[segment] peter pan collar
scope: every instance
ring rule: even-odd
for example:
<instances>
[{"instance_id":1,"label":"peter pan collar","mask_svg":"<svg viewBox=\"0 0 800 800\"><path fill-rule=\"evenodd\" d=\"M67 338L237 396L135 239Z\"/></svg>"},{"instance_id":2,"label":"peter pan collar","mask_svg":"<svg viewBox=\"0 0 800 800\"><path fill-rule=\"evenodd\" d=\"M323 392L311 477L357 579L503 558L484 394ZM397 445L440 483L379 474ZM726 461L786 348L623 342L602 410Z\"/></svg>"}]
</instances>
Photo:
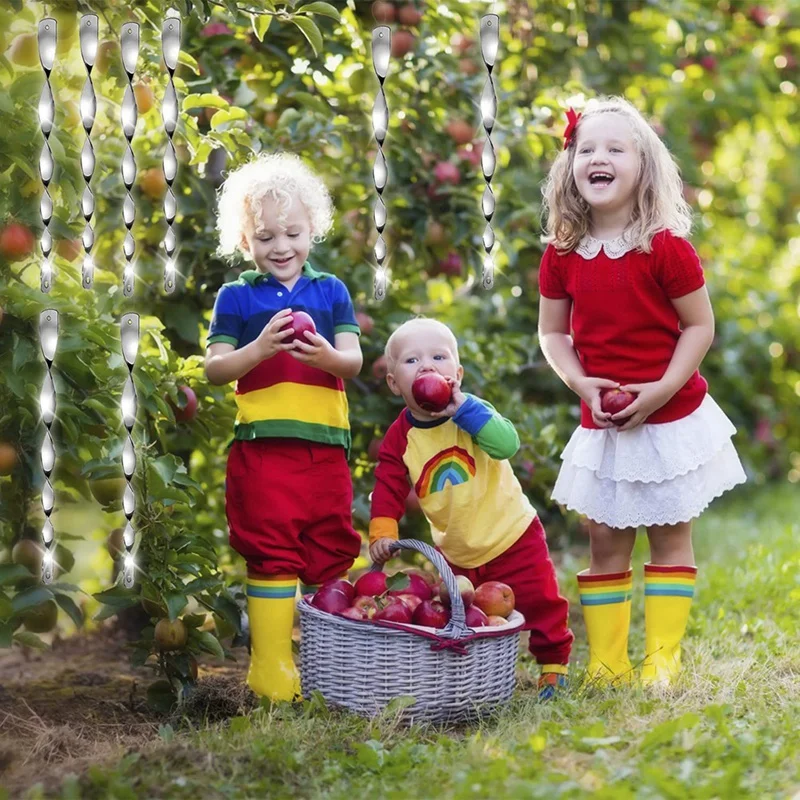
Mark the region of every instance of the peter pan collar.
<instances>
[{"instance_id":1,"label":"peter pan collar","mask_svg":"<svg viewBox=\"0 0 800 800\"><path fill-rule=\"evenodd\" d=\"M610 240L603 240L597 239L589 235L584 236L577 248L576 252L585 259L588 260L595 258L602 249L609 258L615 260L620 258L631 250L635 249L635 245L627 237L627 232L623 232L620 236Z\"/></svg>"}]
</instances>

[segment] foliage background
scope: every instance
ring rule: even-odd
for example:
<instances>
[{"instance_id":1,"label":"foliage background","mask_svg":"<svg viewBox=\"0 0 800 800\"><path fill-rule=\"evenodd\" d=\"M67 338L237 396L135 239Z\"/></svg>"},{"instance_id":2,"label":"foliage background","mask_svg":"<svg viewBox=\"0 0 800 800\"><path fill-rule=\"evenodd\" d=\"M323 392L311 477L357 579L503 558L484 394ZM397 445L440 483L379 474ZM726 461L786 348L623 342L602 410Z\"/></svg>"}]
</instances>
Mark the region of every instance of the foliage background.
<instances>
[{"instance_id":1,"label":"foliage background","mask_svg":"<svg viewBox=\"0 0 800 800\"><path fill-rule=\"evenodd\" d=\"M59 166L53 181L54 239L71 243L81 234L79 152L85 138L76 106L85 77L75 26L79 12L99 13L104 59L93 72L99 112L92 136L98 160L92 185L96 198L95 291L80 289L80 258L62 244L54 289L46 299L38 290L38 251L19 261L0 260L3 317L0 333L0 440L14 445L21 457L11 475L0 478L0 542L9 548L21 536L37 538L41 529L38 396L44 370L37 337L38 312L46 306L60 310L61 332L55 366L58 401L55 530L96 574L81 576L80 589L96 592L107 587L108 560L96 545L124 519L113 498L99 513L91 488L98 479L119 478L123 428L117 409L126 371L119 350L118 319L129 310L142 315L142 335L135 375L139 397L137 507L142 586L156 616L215 610L216 628L201 613L189 618L191 651L221 652L222 620L235 621L235 582L243 566L228 550L223 497L225 453L234 418L232 387L211 387L202 373L204 342L216 291L243 267L215 258L215 192L225 172L261 150L285 149L301 154L321 172L335 196L336 231L311 255L315 264L340 276L375 328L361 338L366 367L350 387L356 522L365 531L374 464L368 450L400 410L374 366L393 327L413 313L431 314L451 325L459 336L468 389L488 399L517 424L523 444L514 467L556 542L579 528L548 501L561 450L578 419L576 401L545 364L537 346L537 267L541 251L540 184L561 144L565 108L601 94L624 94L646 113L679 161L697 221L692 239L703 261L717 319L717 338L702 368L714 395L739 429L736 442L753 482L800 479L800 243L797 88L800 45L797 9L782 1L760 6L748 0L587 2L497 2L503 35L495 75L500 111L493 139L498 152L496 289L480 290L483 179L473 157L483 137L477 104L486 75L477 44L478 17L489 9L485 3L420 3L421 23L392 26L413 33L408 54L393 58L386 88L391 117L387 146L391 291L383 304L372 303L372 104L377 88L369 51L373 21L369 2L334 2L335 14L320 4L258 2L265 15L249 15L236 0L174 3L184 22L182 57L176 83L184 114L176 138L181 162L177 180L180 288L172 297L163 295L163 189L158 180L166 139L158 109L167 78L160 56L160 27L170 5L152 0L124 4L15 2L1 8L0 109L9 122L0 128L0 223L20 222L40 236L38 159L42 141L36 110L43 75L37 61L27 68L12 60L15 38L35 33L38 19L57 12L61 43L53 79L58 122L50 140ZM137 288L130 302L119 291L123 255L120 104L125 78L113 41L127 19L141 23L142 41L136 81L151 87L157 103L140 117L134 147L141 182L136 192ZM0 644L19 636L20 613L42 601L41 589L8 570L0 603ZM172 407L181 385L193 387L201 407L193 423L176 423ZM473 126L475 146L460 149L447 129L454 118ZM135 602L114 588L101 595L101 618ZM437 186L433 169L444 160L459 166L459 184ZM410 511L404 533L424 535L423 520ZM171 666L173 678L187 678L190 663L183 656ZM153 646L149 626L135 657L144 662Z\"/></svg>"}]
</instances>

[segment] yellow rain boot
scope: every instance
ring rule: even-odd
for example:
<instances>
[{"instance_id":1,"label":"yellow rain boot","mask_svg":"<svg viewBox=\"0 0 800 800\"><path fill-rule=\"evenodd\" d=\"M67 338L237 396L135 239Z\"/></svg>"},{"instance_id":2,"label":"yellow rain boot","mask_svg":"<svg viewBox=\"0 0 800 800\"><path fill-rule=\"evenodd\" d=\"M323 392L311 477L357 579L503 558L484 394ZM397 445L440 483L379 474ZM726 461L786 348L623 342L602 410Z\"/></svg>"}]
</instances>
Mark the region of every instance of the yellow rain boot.
<instances>
[{"instance_id":1,"label":"yellow rain boot","mask_svg":"<svg viewBox=\"0 0 800 800\"><path fill-rule=\"evenodd\" d=\"M649 563L644 565L645 583L645 627L646 655L641 674L642 685L669 685L679 672L681 665L681 641L684 635L693 599L697 568L693 566L672 566L654 565Z\"/></svg>"},{"instance_id":2,"label":"yellow rain boot","mask_svg":"<svg viewBox=\"0 0 800 800\"><path fill-rule=\"evenodd\" d=\"M297 578L293 576L247 576L247 594L251 644L251 655L247 683L256 694L275 700L287 700L299 699L301 694L299 676L292 655L292 634L297 586Z\"/></svg>"},{"instance_id":3,"label":"yellow rain boot","mask_svg":"<svg viewBox=\"0 0 800 800\"><path fill-rule=\"evenodd\" d=\"M589 574L587 570L578 574L579 593L586 626L590 654L586 680L597 685L625 683L631 681L632 669L628 654L628 640L631 611L632 583L632 570L610 574Z\"/></svg>"}]
</instances>

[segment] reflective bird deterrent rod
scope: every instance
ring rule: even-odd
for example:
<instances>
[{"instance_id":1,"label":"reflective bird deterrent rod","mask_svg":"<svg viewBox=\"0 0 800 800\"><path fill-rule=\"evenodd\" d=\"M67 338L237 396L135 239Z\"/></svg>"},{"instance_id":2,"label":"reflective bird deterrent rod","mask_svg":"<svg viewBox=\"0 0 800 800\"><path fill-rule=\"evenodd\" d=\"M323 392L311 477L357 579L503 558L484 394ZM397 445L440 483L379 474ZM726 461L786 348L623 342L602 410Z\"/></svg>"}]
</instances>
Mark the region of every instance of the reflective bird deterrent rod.
<instances>
[{"instance_id":1,"label":"reflective bird deterrent rod","mask_svg":"<svg viewBox=\"0 0 800 800\"><path fill-rule=\"evenodd\" d=\"M162 117L168 140L163 161L163 169L167 185L167 189L164 202L164 211L168 227L164 242L167 258L164 277L164 291L171 294L175 288L175 254L177 241L174 226L177 209L177 203L173 190L173 185L177 172L178 161L173 139L178 121L178 100L174 82L174 76L180 52L181 22L179 18L171 17L164 20L162 28L162 55L169 76L162 107Z\"/></svg>"},{"instance_id":2,"label":"reflective bird deterrent rod","mask_svg":"<svg viewBox=\"0 0 800 800\"><path fill-rule=\"evenodd\" d=\"M495 242L495 236L491 223L495 208L495 198L491 188L491 182L496 166L496 156L491 137L497 114L497 99L492 74L499 44L499 16L492 14L482 16L480 27L480 41L482 58L487 69L487 80L481 95L480 104L482 120L486 134L486 138L481 159L481 166L486 186L483 193L481 205L484 216L487 222L483 237L485 252L481 284L486 289L492 289L494 281L494 263L492 252Z\"/></svg>"},{"instance_id":3,"label":"reflective bird deterrent rod","mask_svg":"<svg viewBox=\"0 0 800 800\"><path fill-rule=\"evenodd\" d=\"M388 180L388 170L383 148L383 144L388 131L389 115L383 84L388 72L391 50L391 29L387 26L380 26L373 29L372 47L373 66L379 81L379 90L374 103L372 115L373 130L378 146L373 171L373 177L377 195L374 210L374 218L378 236L374 248L375 257L378 265L374 280L374 298L379 301L385 299L388 280L384 263L387 253L387 249L383 234L387 219L387 211L382 195Z\"/></svg>"},{"instance_id":4,"label":"reflective bird deterrent rod","mask_svg":"<svg viewBox=\"0 0 800 800\"><path fill-rule=\"evenodd\" d=\"M121 408L123 423L127 432L122 455L123 469L127 484L123 498L123 508L127 521L123 536L125 551L122 574L122 585L126 588L132 588L134 584L135 563L132 550L135 542L135 531L132 524L132 520L135 510L135 496L132 481L136 465L136 457L132 433L136 418L138 403L132 375L139 345L139 316L133 312L123 315L121 322L121 340L123 356L128 369L128 376L122 393Z\"/></svg>"},{"instance_id":5,"label":"reflective bird deterrent rod","mask_svg":"<svg viewBox=\"0 0 800 800\"><path fill-rule=\"evenodd\" d=\"M40 411L46 428L41 450L41 463L45 478L42 490L42 505L46 520L42 530L44 549L40 578L44 584L50 584L54 577L54 547L55 533L51 518L55 498L51 478L56 456L51 427L55 418L56 392L51 369L57 346L58 332L58 312L53 309L41 311L39 328L40 344L47 368L40 395ZM41 243L43 258L40 277L40 288L43 293L49 293L52 287L52 266L50 260L52 249L52 238L49 227L53 211L53 204L48 189L53 174L54 162L48 139L54 124L55 105L50 82L50 76L54 63L56 49L57 29L56 21L50 17L40 22L38 32L38 48L40 61L45 74L45 81L39 103L38 114L44 142L40 158L40 174L44 191L39 205L44 228Z\"/></svg>"},{"instance_id":6,"label":"reflective bird deterrent rod","mask_svg":"<svg viewBox=\"0 0 800 800\"><path fill-rule=\"evenodd\" d=\"M79 29L81 55L87 74L80 100L80 114L86 137L81 154L81 168L85 183L81 204L82 212L86 223L82 238L85 253L82 268L82 285L85 290L93 287L94 267L91 253L94 245L94 231L92 225L95 203L90 184L94 172L96 160L91 140L91 132L95 121L97 106L91 72L96 60L98 41L98 16L90 14L81 16Z\"/></svg>"},{"instance_id":7,"label":"reflective bird deterrent rod","mask_svg":"<svg viewBox=\"0 0 800 800\"><path fill-rule=\"evenodd\" d=\"M134 272L132 260L135 252L135 241L131 230L135 220L135 206L131 193L136 176L136 165L131 143L134 135L138 117L136 101L132 83L137 65L139 49L139 27L137 23L123 23L120 43L123 64L127 77L128 83L124 91L121 109L122 128L126 141L126 150L123 156L122 167L122 178L127 191L123 204L123 218L127 231L123 245L126 262L123 274L123 295L127 297L133 295L134 283Z\"/></svg>"}]
</instances>

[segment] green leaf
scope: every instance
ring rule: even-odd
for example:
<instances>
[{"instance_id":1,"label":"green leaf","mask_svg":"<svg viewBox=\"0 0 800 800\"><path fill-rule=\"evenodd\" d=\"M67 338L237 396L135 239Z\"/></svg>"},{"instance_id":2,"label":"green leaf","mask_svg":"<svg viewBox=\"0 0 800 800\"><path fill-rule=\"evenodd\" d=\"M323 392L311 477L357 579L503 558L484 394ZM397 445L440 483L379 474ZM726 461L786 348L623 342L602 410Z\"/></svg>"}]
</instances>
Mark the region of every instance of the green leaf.
<instances>
[{"instance_id":1,"label":"green leaf","mask_svg":"<svg viewBox=\"0 0 800 800\"><path fill-rule=\"evenodd\" d=\"M210 631L200 631L193 629L189 632L197 641L201 649L224 660L225 653L221 645L215 636Z\"/></svg>"},{"instance_id":2,"label":"green leaf","mask_svg":"<svg viewBox=\"0 0 800 800\"><path fill-rule=\"evenodd\" d=\"M23 610L36 607L50 599L53 599L53 593L48 589L41 586L35 586L18 593L12 600L12 605L14 613L18 614Z\"/></svg>"},{"instance_id":3,"label":"green leaf","mask_svg":"<svg viewBox=\"0 0 800 800\"><path fill-rule=\"evenodd\" d=\"M387 578L386 583L388 591L402 591L410 587L410 578L405 572L399 572Z\"/></svg>"},{"instance_id":4,"label":"green leaf","mask_svg":"<svg viewBox=\"0 0 800 800\"><path fill-rule=\"evenodd\" d=\"M231 733L235 734L248 732L251 729L252 725L250 718L243 716L238 716L230 719L229 729Z\"/></svg>"},{"instance_id":5,"label":"green leaf","mask_svg":"<svg viewBox=\"0 0 800 800\"><path fill-rule=\"evenodd\" d=\"M222 585L222 581L216 577L200 577L185 585L183 589L186 594L195 594Z\"/></svg>"},{"instance_id":6,"label":"green leaf","mask_svg":"<svg viewBox=\"0 0 800 800\"><path fill-rule=\"evenodd\" d=\"M178 63L186 66L193 71L196 75L200 74L198 62L182 48L179 53Z\"/></svg>"},{"instance_id":7,"label":"green leaf","mask_svg":"<svg viewBox=\"0 0 800 800\"><path fill-rule=\"evenodd\" d=\"M138 598L133 594L131 590L125 589L120 586L116 586L93 595L94 598L103 604L113 606L120 608L128 607L138 602Z\"/></svg>"},{"instance_id":8,"label":"green leaf","mask_svg":"<svg viewBox=\"0 0 800 800\"><path fill-rule=\"evenodd\" d=\"M76 626L77 627L82 627L84 620L84 615L82 611L72 599L72 598L65 594L59 594L57 593L55 597L57 603L70 617Z\"/></svg>"},{"instance_id":9,"label":"green leaf","mask_svg":"<svg viewBox=\"0 0 800 800\"><path fill-rule=\"evenodd\" d=\"M323 41L321 33L315 23L306 17L296 16L291 20L302 32L314 51L315 56L319 54L323 47Z\"/></svg>"},{"instance_id":10,"label":"green leaf","mask_svg":"<svg viewBox=\"0 0 800 800\"><path fill-rule=\"evenodd\" d=\"M166 593L165 600L170 620L173 621L179 616L180 612L184 609L188 602L186 595L181 592L173 592Z\"/></svg>"},{"instance_id":11,"label":"green leaf","mask_svg":"<svg viewBox=\"0 0 800 800\"><path fill-rule=\"evenodd\" d=\"M339 11L333 6L327 2L315 1L301 7L297 9L298 13L311 13L329 17L339 21L341 18Z\"/></svg>"},{"instance_id":12,"label":"green leaf","mask_svg":"<svg viewBox=\"0 0 800 800\"><path fill-rule=\"evenodd\" d=\"M14 611L10 598L4 593L0 591L0 619L4 620L10 618Z\"/></svg>"},{"instance_id":13,"label":"green leaf","mask_svg":"<svg viewBox=\"0 0 800 800\"><path fill-rule=\"evenodd\" d=\"M201 613L202 614L190 614L186 615L182 618L185 625L190 628L197 628L201 626L207 619L206 615Z\"/></svg>"},{"instance_id":14,"label":"green leaf","mask_svg":"<svg viewBox=\"0 0 800 800\"><path fill-rule=\"evenodd\" d=\"M252 15L252 28L257 38L260 42L263 41L266 34L271 24L273 18L272 15L264 14Z\"/></svg>"},{"instance_id":15,"label":"green leaf","mask_svg":"<svg viewBox=\"0 0 800 800\"><path fill-rule=\"evenodd\" d=\"M37 635L27 631L23 631L14 634L13 640L25 646L32 647L42 650L46 650L50 647Z\"/></svg>"},{"instance_id":16,"label":"green leaf","mask_svg":"<svg viewBox=\"0 0 800 800\"><path fill-rule=\"evenodd\" d=\"M384 709L383 714L389 716L397 713L416 704L416 698L411 695L402 695L392 699Z\"/></svg>"},{"instance_id":17,"label":"green leaf","mask_svg":"<svg viewBox=\"0 0 800 800\"><path fill-rule=\"evenodd\" d=\"M0 649L12 647L14 626L11 622L6 623L0 623Z\"/></svg>"},{"instance_id":18,"label":"green leaf","mask_svg":"<svg viewBox=\"0 0 800 800\"><path fill-rule=\"evenodd\" d=\"M0 586L15 582L18 578L30 577L31 574L26 567L18 564L2 564L0 567Z\"/></svg>"},{"instance_id":19,"label":"green leaf","mask_svg":"<svg viewBox=\"0 0 800 800\"><path fill-rule=\"evenodd\" d=\"M218 129L224 124L239 120L245 120L249 117L245 109L237 107L232 107L227 109L222 109L216 112L212 117L210 122L211 128Z\"/></svg>"},{"instance_id":20,"label":"green leaf","mask_svg":"<svg viewBox=\"0 0 800 800\"><path fill-rule=\"evenodd\" d=\"M221 96L209 93L191 94L186 96L183 101L183 110L185 111L199 107L228 108L229 104L227 100Z\"/></svg>"}]
</instances>

